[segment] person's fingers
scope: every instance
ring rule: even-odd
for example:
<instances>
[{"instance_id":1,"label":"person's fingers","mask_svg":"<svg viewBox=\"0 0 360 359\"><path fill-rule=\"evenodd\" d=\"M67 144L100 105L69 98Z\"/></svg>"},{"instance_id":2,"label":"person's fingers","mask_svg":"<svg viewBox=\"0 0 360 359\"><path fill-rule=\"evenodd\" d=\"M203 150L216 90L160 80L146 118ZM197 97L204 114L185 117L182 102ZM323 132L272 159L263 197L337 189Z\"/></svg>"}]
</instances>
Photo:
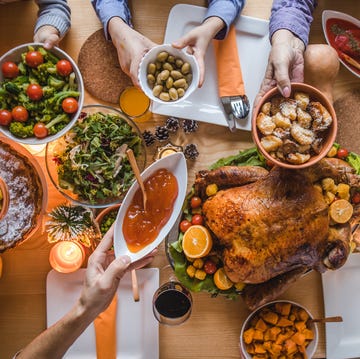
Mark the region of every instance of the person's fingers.
<instances>
[{"instance_id":1,"label":"person's fingers","mask_svg":"<svg viewBox=\"0 0 360 359\"><path fill-rule=\"evenodd\" d=\"M104 287L112 287L114 281L118 281L122 278L130 264L131 260L130 257L125 255L126 256L121 256L115 259L111 262L106 270L103 274L102 280Z\"/></svg>"},{"instance_id":2,"label":"person's fingers","mask_svg":"<svg viewBox=\"0 0 360 359\"><path fill-rule=\"evenodd\" d=\"M203 84L205 77L205 66L204 57L202 56L200 56L195 53L195 56L197 60L199 68L199 74L200 74L199 78L199 82L198 87L201 88Z\"/></svg>"},{"instance_id":3,"label":"person's fingers","mask_svg":"<svg viewBox=\"0 0 360 359\"><path fill-rule=\"evenodd\" d=\"M189 45L190 41L189 35L188 34L175 41L171 44L174 48L181 49Z\"/></svg>"},{"instance_id":4,"label":"person's fingers","mask_svg":"<svg viewBox=\"0 0 360 359\"><path fill-rule=\"evenodd\" d=\"M45 49L49 49L53 48L53 47L58 45L60 40L59 36L55 34L51 34L51 35L47 37L47 38L44 42L44 47Z\"/></svg>"},{"instance_id":5,"label":"person's fingers","mask_svg":"<svg viewBox=\"0 0 360 359\"><path fill-rule=\"evenodd\" d=\"M277 85L281 94L285 97L289 97L291 92L291 84L289 74L290 63L287 61L280 61L275 63L274 64L274 77L277 83Z\"/></svg>"}]
</instances>

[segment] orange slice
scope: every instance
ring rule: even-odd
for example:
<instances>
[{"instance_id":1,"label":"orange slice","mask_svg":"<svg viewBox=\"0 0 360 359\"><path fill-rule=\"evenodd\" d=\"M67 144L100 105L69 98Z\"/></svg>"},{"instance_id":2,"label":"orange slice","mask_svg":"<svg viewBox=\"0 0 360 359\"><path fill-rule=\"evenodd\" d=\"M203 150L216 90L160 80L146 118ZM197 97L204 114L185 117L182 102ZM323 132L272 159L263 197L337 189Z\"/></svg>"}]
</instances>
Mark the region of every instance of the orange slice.
<instances>
[{"instance_id":1,"label":"orange slice","mask_svg":"<svg viewBox=\"0 0 360 359\"><path fill-rule=\"evenodd\" d=\"M344 199L340 199L335 201L330 205L329 212L331 219L335 221L336 223L340 223L342 224L347 222L351 219L353 212L353 207L350 202Z\"/></svg>"},{"instance_id":2,"label":"orange slice","mask_svg":"<svg viewBox=\"0 0 360 359\"><path fill-rule=\"evenodd\" d=\"M200 258L206 256L210 251L212 247L212 239L210 234L206 227L199 225L193 225L188 228L184 234L182 243L184 254L189 258Z\"/></svg>"},{"instance_id":3,"label":"orange slice","mask_svg":"<svg viewBox=\"0 0 360 359\"><path fill-rule=\"evenodd\" d=\"M226 290L231 288L234 284L227 276L223 267L221 268L220 268L215 272L213 277L216 287L221 290Z\"/></svg>"}]
</instances>

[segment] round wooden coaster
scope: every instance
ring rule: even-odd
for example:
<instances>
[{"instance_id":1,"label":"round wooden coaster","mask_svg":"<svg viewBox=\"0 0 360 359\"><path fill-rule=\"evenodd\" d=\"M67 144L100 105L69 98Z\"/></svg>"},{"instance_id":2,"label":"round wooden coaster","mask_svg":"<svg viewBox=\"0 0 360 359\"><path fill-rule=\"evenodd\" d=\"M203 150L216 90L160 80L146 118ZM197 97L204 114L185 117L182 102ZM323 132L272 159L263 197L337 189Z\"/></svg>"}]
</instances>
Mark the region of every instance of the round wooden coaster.
<instances>
[{"instance_id":1,"label":"round wooden coaster","mask_svg":"<svg viewBox=\"0 0 360 359\"><path fill-rule=\"evenodd\" d=\"M334 102L334 108L337 115L338 123L338 132L336 141L343 147L353 152L360 153L360 140L359 136L360 132L360 111L359 107L360 101L360 88L353 90L346 93L341 97Z\"/></svg>"},{"instance_id":2,"label":"round wooden coaster","mask_svg":"<svg viewBox=\"0 0 360 359\"><path fill-rule=\"evenodd\" d=\"M107 41L104 36L104 31L101 29L91 35L84 43L80 50L78 58L78 65L83 78L85 89L93 96L103 101L115 104L119 104L119 96L123 89L132 85L131 79L121 70L116 50L111 41Z\"/></svg>"}]
</instances>

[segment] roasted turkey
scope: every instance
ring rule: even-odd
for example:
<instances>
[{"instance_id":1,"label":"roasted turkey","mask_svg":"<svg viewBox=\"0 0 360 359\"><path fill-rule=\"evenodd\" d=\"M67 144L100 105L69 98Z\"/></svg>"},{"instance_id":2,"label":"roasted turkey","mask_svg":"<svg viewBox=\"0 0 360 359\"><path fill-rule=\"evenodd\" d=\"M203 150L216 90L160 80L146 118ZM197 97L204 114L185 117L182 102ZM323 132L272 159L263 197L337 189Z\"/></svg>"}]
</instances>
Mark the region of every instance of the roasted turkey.
<instances>
[{"instance_id":1,"label":"roasted turkey","mask_svg":"<svg viewBox=\"0 0 360 359\"><path fill-rule=\"evenodd\" d=\"M263 168L250 166L241 167L233 166L222 167L212 171L201 171L196 175L195 190L204 200L202 208L206 226L211 231L223 262L226 273L233 282L243 282L248 284L243 293L248 306L252 308L278 296L288 285L309 269L314 269L322 273L327 269L337 269L344 264L350 252L351 227L350 223L340 224L332 224L329 217L329 206L320 192L314 187L314 183L324 178L332 177L337 182L345 182L354 187L360 187L360 176L356 175L353 168L344 161L328 158L305 170L291 170L275 167L269 172ZM211 183L216 183L220 189L213 197L205 198L205 187Z\"/></svg>"}]
</instances>

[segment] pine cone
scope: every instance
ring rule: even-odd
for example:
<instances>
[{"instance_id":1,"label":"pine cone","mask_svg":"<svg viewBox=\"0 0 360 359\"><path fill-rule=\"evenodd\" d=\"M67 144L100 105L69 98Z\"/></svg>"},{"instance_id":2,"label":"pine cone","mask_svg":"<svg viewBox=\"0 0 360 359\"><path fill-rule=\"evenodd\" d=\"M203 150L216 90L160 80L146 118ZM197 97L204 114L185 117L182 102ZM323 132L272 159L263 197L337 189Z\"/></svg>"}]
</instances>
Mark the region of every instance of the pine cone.
<instances>
[{"instance_id":1,"label":"pine cone","mask_svg":"<svg viewBox=\"0 0 360 359\"><path fill-rule=\"evenodd\" d=\"M182 121L182 127L185 133L190 133L195 132L198 128L198 122L194 120L186 119Z\"/></svg>"},{"instance_id":2,"label":"pine cone","mask_svg":"<svg viewBox=\"0 0 360 359\"><path fill-rule=\"evenodd\" d=\"M155 136L151 131L145 130L142 134L144 141L146 146L150 146L156 141L156 137Z\"/></svg>"},{"instance_id":3,"label":"pine cone","mask_svg":"<svg viewBox=\"0 0 360 359\"><path fill-rule=\"evenodd\" d=\"M175 117L169 117L166 121L165 126L169 131L174 133L179 129L180 125L179 119Z\"/></svg>"},{"instance_id":4,"label":"pine cone","mask_svg":"<svg viewBox=\"0 0 360 359\"><path fill-rule=\"evenodd\" d=\"M194 144L187 144L184 149L184 152L185 158L192 160L194 160L198 157L199 153L196 145Z\"/></svg>"},{"instance_id":5,"label":"pine cone","mask_svg":"<svg viewBox=\"0 0 360 359\"><path fill-rule=\"evenodd\" d=\"M169 136L169 130L164 126L156 126L155 135L156 139L161 142L161 141L165 141L168 140Z\"/></svg>"}]
</instances>

